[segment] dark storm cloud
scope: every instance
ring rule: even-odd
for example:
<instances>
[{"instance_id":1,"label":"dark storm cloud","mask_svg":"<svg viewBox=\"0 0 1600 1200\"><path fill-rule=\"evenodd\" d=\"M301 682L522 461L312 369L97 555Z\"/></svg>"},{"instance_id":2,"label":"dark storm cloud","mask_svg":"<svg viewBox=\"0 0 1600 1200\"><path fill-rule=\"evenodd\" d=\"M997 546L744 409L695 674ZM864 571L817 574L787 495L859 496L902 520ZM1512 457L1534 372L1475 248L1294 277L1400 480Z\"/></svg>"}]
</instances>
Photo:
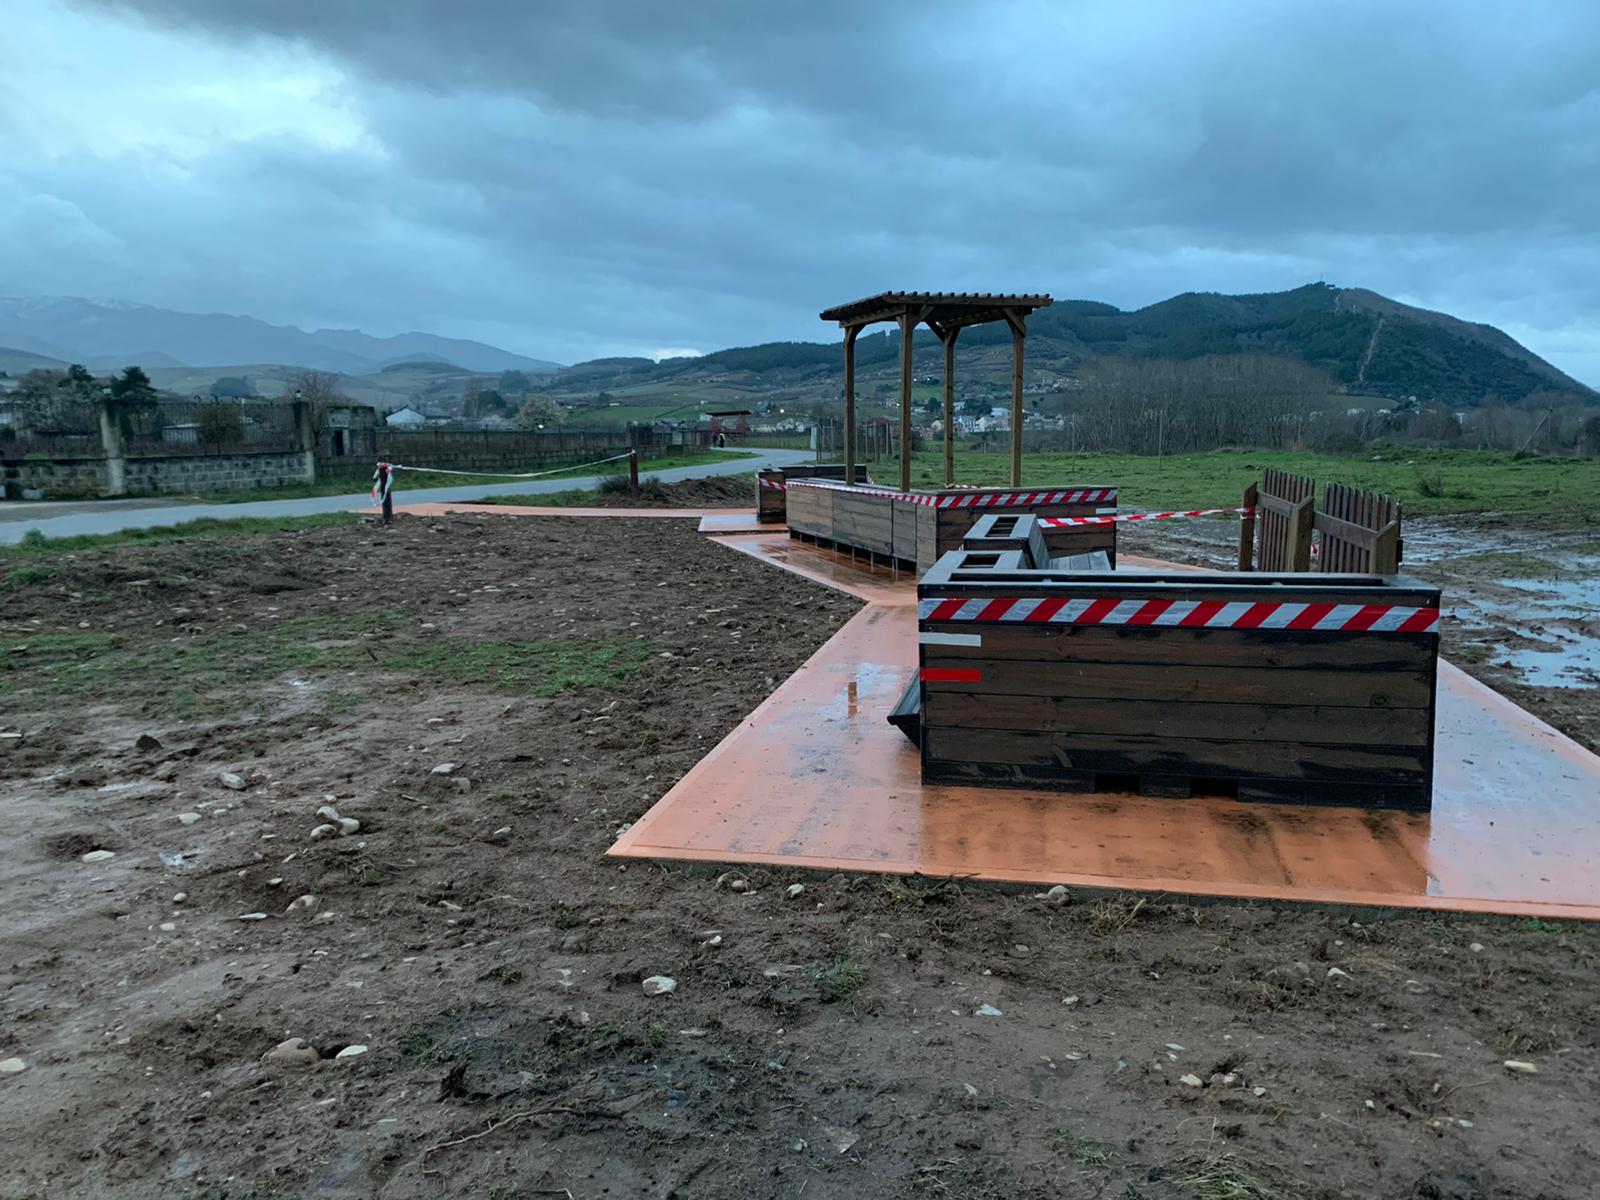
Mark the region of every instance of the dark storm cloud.
<instances>
[{"instance_id":1,"label":"dark storm cloud","mask_svg":"<svg viewBox=\"0 0 1600 1200\"><path fill-rule=\"evenodd\" d=\"M1574 5L913 5L700 3L358 3L351 0L140 0L84 9L252 53L266 46L334 64L365 133L358 146L326 146L281 135L218 146L187 184L165 179L153 194L88 197L60 182L95 165L58 160L38 168L36 186L87 207L86 230L187 250L169 269L235 267L282 319L304 314L371 325L432 323L554 357L826 334L813 315L822 305L887 286L1037 289L1137 305L1182 289L1259 290L1326 278L1508 326L1581 376L1600 382L1600 248L1593 236L1600 185L1600 8ZM223 307L261 311L244 293Z\"/></svg>"}]
</instances>

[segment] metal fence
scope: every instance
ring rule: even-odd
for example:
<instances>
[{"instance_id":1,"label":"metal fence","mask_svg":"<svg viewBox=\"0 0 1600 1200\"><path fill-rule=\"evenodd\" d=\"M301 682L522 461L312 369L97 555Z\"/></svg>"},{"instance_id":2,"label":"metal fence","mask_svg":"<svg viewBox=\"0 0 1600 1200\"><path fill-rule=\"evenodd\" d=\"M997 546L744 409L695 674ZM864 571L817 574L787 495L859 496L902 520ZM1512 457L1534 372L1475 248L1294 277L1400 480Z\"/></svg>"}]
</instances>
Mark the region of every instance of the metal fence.
<instances>
[{"instance_id":1,"label":"metal fence","mask_svg":"<svg viewBox=\"0 0 1600 1200\"><path fill-rule=\"evenodd\" d=\"M128 457L217 455L222 454L292 452L298 448L293 406L270 402L219 398L187 400L164 400L116 407L114 414L120 428L125 453Z\"/></svg>"}]
</instances>

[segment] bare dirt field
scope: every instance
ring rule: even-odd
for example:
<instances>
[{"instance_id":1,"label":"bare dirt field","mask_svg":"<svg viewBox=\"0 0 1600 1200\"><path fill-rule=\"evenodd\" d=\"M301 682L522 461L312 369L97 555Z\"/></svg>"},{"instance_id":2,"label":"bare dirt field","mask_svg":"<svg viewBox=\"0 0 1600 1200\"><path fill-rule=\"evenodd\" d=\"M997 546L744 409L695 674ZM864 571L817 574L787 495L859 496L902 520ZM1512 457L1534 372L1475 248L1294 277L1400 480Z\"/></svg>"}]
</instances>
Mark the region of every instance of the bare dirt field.
<instances>
[{"instance_id":1,"label":"bare dirt field","mask_svg":"<svg viewBox=\"0 0 1600 1200\"><path fill-rule=\"evenodd\" d=\"M1591 1197L1600 1171L1599 929L1582 924L1095 893L1059 896L952 881L633 864L604 859L608 844L855 610L855 602L709 542L688 521L460 516L94 550L0 561L0 1139L0 1197L253 1197L1094 1197L1155 1200Z\"/></svg>"}]
</instances>

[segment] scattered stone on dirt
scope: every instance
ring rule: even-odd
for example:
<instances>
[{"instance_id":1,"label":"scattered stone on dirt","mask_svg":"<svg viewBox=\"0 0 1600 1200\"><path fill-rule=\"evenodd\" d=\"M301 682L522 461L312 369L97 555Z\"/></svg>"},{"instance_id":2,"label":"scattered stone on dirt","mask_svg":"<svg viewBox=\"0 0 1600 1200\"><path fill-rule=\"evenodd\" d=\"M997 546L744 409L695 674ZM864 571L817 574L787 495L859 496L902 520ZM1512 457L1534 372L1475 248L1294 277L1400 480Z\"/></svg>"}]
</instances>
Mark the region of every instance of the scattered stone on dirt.
<instances>
[{"instance_id":1,"label":"scattered stone on dirt","mask_svg":"<svg viewBox=\"0 0 1600 1200\"><path fill-rule=\"evenodd\" d=\"M98 849L87 852L80 856L80 862L92 864L107 861L115 857L115 852L103 849Z\"/></svg>"},{"instance_id":2,"label":"scattered stone on dirt","mask_svg":"<svg viewBox=\"0 0 1600 1200\"><path fill-rule=\"evenodd\" d=\"M785 890L786 897L793 898L800 896L805 890L804 885L800 883L796 883L789 885Z\"/></svg>"},{"instance_id":3,"label":"scattered stone on dirt","mask_svg":"<svg viewBox=\"0 0 1600 1200\"><path fill-rule=\"evenodd\" d=\"M269 919L267 914L263 912L252 912L237 916L237 920L247 922L252 922L265 921Z\"/></svg>"},{"instance_id":4,"label":"scattered stone on dirt","mask_svg":"<svg viewBox=\"0 0 1600 1200\"><path fill-rule=\"evenodd\" d=\"M307 912L315 910L320 905L320 897L314 894L305 894L290 902L286 910L286 914L292 914L298 912Z\"/></svg>"},{"instance_id":5,"label":"scattered stone on dirt","mask_svg":"<svg viewBox=\"0 0 1600 1200\"><path fill-rule=\"evenodd\" d=\"M16 1057L11 1057L0 1061L0 1074L16 1074L26 1070L26 1064L23 1059Z\"/></svg>"},{"instance_id":6,"label":"scattered stone on dirt","mask_svg":"<svg viewBox=\"0 0 1600 1200\"><path fill-rule=\"evenodd\" d=\"M1203 1081L1195 1074L1190 1073L1180 1076L1178 1082L1183 1085L1192 1088L1202 1088L1204 1085Z\"/></svg>"},{"instance_id":7,"label":"scattered stone on dirt","mask_svg":"<svg viewBox=\"0 0 1600 1200\"><path fill-rule=\"evenodd\" d=\"M1532 1062L1517 1060L1506 1060L1503 1064L1504 1068L1512 1073L1534 1074L1538 1072L1538 1067Z\"/></svg>"},{"instance_id":8,"label":"scattered stone on dirt","mask_svg":"<svg viewBox=\"0 0 1600 1200\"><path fill-rule=\"evenodd\" d=\"M282 1065L306 1065L320 1061L320 1053L302 1037L290 1037L262 1055L262 1061Z\"/></svg>"},{"instance_id":9,"label":"scattered stone on dirt","mask_svg":"<svg viewBox=\"0 0 1600 1200\"><path fill-rule=\"evenodd\" d=\"M135 742L135 750L142 752L153 752L163 748L161 741L148 733L139 735Z\"/></svg>"},{"instance_id":10,"label":"scattered stone on dirt","mask_svg":"<svg viewBox=\"0 0 1600 1200\"><path fill-rule=\"evenodd\" d=\"M646 996L656 996L674 993L678 985L677 980L669 976L659 975L653 975L642 980L642 988Z\"/></svg>"},{"instance_id":11,"label":"scattered stone on dirt","mask_svg":"<svg viewBox=\"0 0 1600 1200\"><path fill-rule=\"evenodd\" d=\"M172 898L172 902L176 904L180 904L184 902L188 899L188 893L179 891Z\"/></svg>"},{"instance_id":12,"label":"scattered stone on dirt","mask_svg":"<svg viewBox=\"0 0 1600 1200\"><path fill-rule=\"evenodd\" d=\"M1258 1086L1252 1087L1252 1094L1258 1098L1264 1097L1267 1093L1267 1089L1263 1086Z\"/></svg>"},{"instance_id":13,"label":"scattered stone on dirt","mask_svg":"<svg viewBox=\"0 0 1600 1200\"><path fill-rule=\"evenodd\" d=\"M1479 953L1483 952L1485 948L1483 944L1478 942L1471 942L1468 949L1473 953Z\"/></svg>"},{"instance_id":14,"label":"scattered stone on dirt","mask_svg":"<svg viewBox=\"0 0 1600 1200\"><path fill-rule=\"evenodd\" d=\"M159 930L163 932L174 932L178 926L173 922L163 922L158 927Z\"/></svg>"},{"instance_id":15,"label":"scattered stone on dirt","mask_svg":"<svg viewBox=\"0 0 1600 1200\"><path fill-rule=\"evenodd\" d=\"M513 831L511 826L502 826L489 833L484 840L493 844L503 844L509 841Z\"/></svg>"},{"instance_id":16,"label":"scattered stone on dirt","mask_svg":"<svg viewBox=\"0 0 1600 1200\"><path fill-rule=\"evenodd\" d=\"M434 775L445 776L452 775L457 768L457 763L447 761L440 763L432 768L430 773Z\"/></svg>"},{"instance_id":17,"label":"scattered stone on dirt","mask_svg":"<svg viewBox=\"0 0 1600 1200\"><path fill-rule=\"evenodd\" d=\"M360 831L361 827L360 821L354 818L346 817L340 817L338 821L338 831L342 837L352 835Z\"/></svg>"},{"instance_id":18,"label":"scattered stone on dirt","mask_svg":"<svg viewBox=\"0 0 1600 1200\"><path fill-rule=\"evenodd\" d=\"M193 811L189 811L178 814L177 818L182 825L191 825L199 822L202 818L201 814Z\"/></svg>"},{"instance_id":19,"label":"scattered stone on dirt","mask_svg":"<svg viewBox=\"0 0 1600 1200\"><path fill-rule=\"evenodd\" d=\"M220 784L230 790L243 790L247 785L246 777L234 772L223 772L218 777Z\"/></svg>"},{"instance_id":20,"label":"scattered stone on dirt","mask_svg":"<svg viewBox=\"0 0 1600 1200\"><path fill-rule=\"evenodd\" d=\"M974 1016L979 1017L999 1017L1003 1015L1002 1010L988 1003L983 1003L974 1010Z\"/></svg>"},{"instance_id":21,"label":"scattered stone on dirt","mask_svg":"<svg viewBox=\"0 0 1600 1200\"><path fill-rule=\"evenodd\" d=\"M349 1060L368 1053L369 1047L363 1044L352 1044L341 1049L334 1056L335 1060Z\"/></svg>"},{"instance_id":22,"label":"scattered stone on dirt","mask_svg":"<svg viewBox=\"0 0 1600 1200\"><path fill-rule=\"evenodd\" d=\"M1330 979L1347 979L1352 978L1350 974L1339 967L1333 966L1328 969L1326 977Z\"/></svg>"},{"instance_id":23,"label":"scattered stone on dirt","mask_svg":"<svg viewBox=\"0 0 1600 1200\"><path fill-rule=\"evenodd\" d=\"M754 889L749 880L742 874L738 872L726 872L718 876L715 882L715 891L729 891L737 893L752 893Z\"/></svg>"},{"instance_id":24,"label":"scattered stone on dirt","mask_svg":"<svg viewBox=\"0 0 1600 1200\"><path fill-rule=\"evenodd\" d=\"M313 840L318 840L338 834L338 829L335 825L327 823L323 823L314 827L310 832L309 837Z\"/></svg>"}]
</instances>

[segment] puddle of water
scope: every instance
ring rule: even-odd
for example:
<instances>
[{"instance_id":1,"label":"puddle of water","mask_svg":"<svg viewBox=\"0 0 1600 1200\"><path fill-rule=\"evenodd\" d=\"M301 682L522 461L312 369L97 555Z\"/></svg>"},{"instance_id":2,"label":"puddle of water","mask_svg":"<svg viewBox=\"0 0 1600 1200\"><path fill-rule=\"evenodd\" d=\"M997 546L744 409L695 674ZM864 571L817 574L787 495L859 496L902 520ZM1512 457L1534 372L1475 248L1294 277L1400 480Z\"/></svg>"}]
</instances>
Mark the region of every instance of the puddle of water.
<instances>
[{"instance_id":1,"label":"puddle of water","mask_svg":"<svg viewBox=\"0 0 1600 1200\"><path fill-rule=\"evenodd\" d=\"M1600 638L1562 634L1558 639L1563 645L1557 650L1513 650L1504 652L1505 663L1518 672L1526 683L1532 686L1560 688L1591 688L1600 685Z\"/></svg>"},{"instance_id":2,"label":"puddle of water","mask_svg":"<svg viewBox=\"0 0 1600 1200\"><path fill-rule=\"evenodd\" d=\"M1502 579L1497 581L1500 585L1529 594L1535 604L1553 611L1554 615L1578 617L1600 612L1600 577L1572 580Z\"/></svg>"}]
</instances>

